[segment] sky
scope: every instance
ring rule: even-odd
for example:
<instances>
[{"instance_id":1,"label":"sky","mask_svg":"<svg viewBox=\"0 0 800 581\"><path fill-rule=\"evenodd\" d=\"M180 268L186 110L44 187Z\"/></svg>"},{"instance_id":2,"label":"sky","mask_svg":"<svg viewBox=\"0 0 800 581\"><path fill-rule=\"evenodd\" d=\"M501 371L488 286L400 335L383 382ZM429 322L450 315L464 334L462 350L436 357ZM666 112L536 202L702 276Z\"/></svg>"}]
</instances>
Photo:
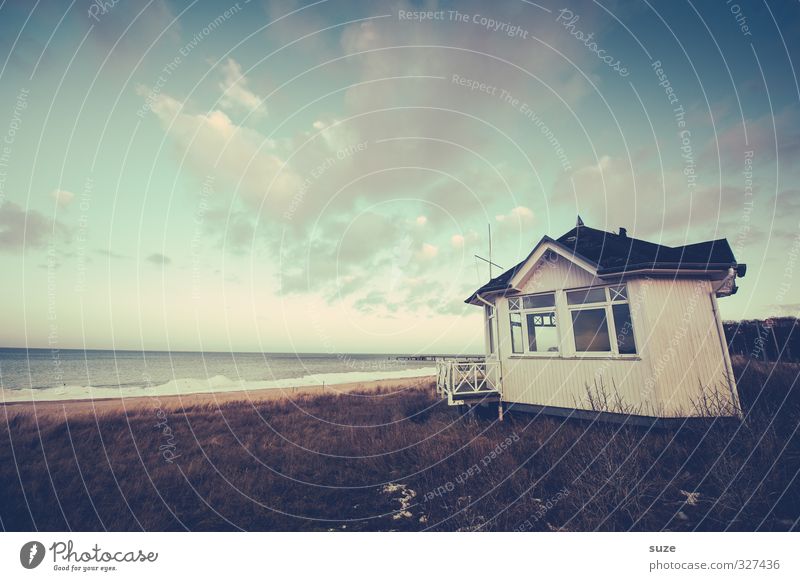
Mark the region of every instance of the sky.
<instances>
[{"instance_id":1,"label":"sky","mask_svg":"<svg viewBox=\"0 0 800 581\"><path fill-rule=\"evenodd\" d=\"M719 302L726 320L799 313L800 241L800 90L797 77L800 12L796 3L718 2L478 2L228 1L64 2L46 1L0 3L0 346L238 351L481 353L481 310L462 301L490 275L474 255L488 256L491 225L493 261L506 269L525 257L542 235L557 237L574 226L578 213L587 225L673 246L725 237L748 270L737 294Z\"/></svg>"}]
</instances>

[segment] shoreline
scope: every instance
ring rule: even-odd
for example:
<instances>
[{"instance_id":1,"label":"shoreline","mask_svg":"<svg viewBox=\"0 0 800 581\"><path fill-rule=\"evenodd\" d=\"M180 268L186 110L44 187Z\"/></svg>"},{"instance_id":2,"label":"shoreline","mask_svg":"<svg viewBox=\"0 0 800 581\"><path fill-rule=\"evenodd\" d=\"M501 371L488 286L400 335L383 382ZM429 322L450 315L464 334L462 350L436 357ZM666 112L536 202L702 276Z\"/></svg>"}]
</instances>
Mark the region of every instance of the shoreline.
<instances>
[{"instance_id":1,"label":"shoreline","mask_svg":"<svg viewBox=\"0 0 800 581\"><path fill-rule=\"evenodd\" d=\"M175 411L198 405L220 405L234 402L251 403L274 400L287 399L325 394L348 394L354 391L371 391L386 388L410 389L429 385L436 379L432 374L408 377L380 379L339 384L274 387L181 394L161 394L125 396L91 399L74 399L31 401L12 401L0 402L0 413L7 415L31 414L38 417L58 415L62 417L80 415L93 415L109 413L127 413L156 408Z\"/></svg>"}]
</instances>

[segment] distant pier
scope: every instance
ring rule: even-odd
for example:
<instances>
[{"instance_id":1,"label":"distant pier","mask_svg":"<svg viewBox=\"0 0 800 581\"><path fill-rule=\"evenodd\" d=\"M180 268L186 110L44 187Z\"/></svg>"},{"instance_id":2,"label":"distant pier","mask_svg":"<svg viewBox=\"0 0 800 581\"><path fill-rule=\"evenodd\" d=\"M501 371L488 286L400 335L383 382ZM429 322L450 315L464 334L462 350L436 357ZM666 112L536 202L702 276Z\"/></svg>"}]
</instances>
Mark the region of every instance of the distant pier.
<instances>
[{"instance_id":1,"label":"distant pier","mask_svg":"<svg viewBox=\"0 0 800 581\"><path fill-rule=\"evenodd\" d=\"M470 356L466 356L447 354L441 354L439 355L406 355L393 357L395 360L402 361L435 361L443 359L455 358L462 359L479 359L484 357L478 355Z\"/></svg>"}]
</instances>

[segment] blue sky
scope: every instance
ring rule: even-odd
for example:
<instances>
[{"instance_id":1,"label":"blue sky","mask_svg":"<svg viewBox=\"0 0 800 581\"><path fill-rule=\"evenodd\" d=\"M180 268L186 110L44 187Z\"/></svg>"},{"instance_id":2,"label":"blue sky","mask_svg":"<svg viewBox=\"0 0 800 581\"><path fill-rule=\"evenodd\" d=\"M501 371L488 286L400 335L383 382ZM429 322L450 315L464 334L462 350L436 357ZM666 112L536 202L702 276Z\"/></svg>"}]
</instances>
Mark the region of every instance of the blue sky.
<instances>
[{"instance_id":1,"label":"blue sky","mask_svg":"<svg viewBox=\"0 0 800 581\"><path fill-rule=\"evenodd\" d=\"M293 351L481 351L480 312L461 301L489 274L472 256L488 252L487 223L492 225L495 261L506 268L524 257L539 237L568 231L579 212L589 226L611 230L626 226L630 234L669 245L726 237L749 270L737 295L720 302L724 317L732 319L798 313L796 267L800 211L797 155L800 148L800 92L796 75L798 11L794 3L726 2L457 2L127 2L102 7L94 2L6 2L0 5L0 262L4 275L0 305L0 344L14 346Z\"/></svg>"}]
</instances>

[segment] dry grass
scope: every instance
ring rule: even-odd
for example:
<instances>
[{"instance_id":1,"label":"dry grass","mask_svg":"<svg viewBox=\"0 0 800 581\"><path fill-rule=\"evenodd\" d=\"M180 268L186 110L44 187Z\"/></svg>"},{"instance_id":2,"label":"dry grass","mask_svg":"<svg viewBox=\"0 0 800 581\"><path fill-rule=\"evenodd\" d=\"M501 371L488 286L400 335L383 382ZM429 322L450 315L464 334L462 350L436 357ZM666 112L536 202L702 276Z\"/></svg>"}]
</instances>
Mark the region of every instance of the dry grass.
<instances>
[{"instance_id":1,"label":"dry grass","mask_svg":"<svg viewBox=\"0 0 800 581\"><path fill-rule=\"evenodd\" d=\"M800 408L796 366L754 364L736 360L740 389L748 416L746 424L712 421L672 430L657 430L511 414L499 425L492 414L462 416L435 398L432 387L407 390L384 390L298 397L293 400L198 405L178 410L144 406L130 413L62 419L19 414L0 418L0 526L6 530L516 530L786 530L796 526L800 510L797 478L800 461L797 428Z\"/></svg>"}]
</instances>

